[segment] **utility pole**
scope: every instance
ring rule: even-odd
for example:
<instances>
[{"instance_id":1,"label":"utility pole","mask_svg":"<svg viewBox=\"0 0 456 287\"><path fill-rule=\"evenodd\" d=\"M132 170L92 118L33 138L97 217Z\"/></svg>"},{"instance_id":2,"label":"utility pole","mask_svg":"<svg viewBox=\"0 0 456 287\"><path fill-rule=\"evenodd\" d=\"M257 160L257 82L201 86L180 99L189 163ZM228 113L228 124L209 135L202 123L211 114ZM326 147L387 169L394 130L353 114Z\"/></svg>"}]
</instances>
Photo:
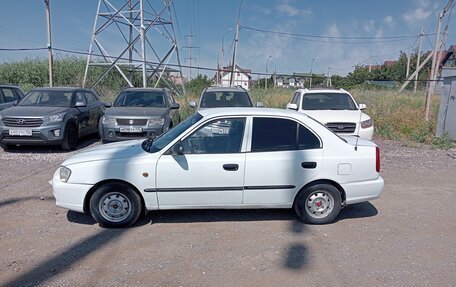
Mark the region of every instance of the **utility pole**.
<instances>
[{"instance_id":1,"label":"utility pole","mask_svg":"<svg viewBox=\"0 0 456 287\"><path fill-rule=\"evenodd\" d=\"M332 86L331 77L330 70L330 66L328 67L327 82L327 86L330 87Z\"/></svg>"},{"instance_id":2,"label":"utility pole","mask_svg":"<svg viewBox=\"0 0 456 287\"><path fill-rule=\"evenodd\" d=\"M372 55L370 55L369 68L368 67L369 74L371 72L372 60L373 56L372 58Z\"/></svg>"},{"instance_id":3,"label":"utility pole","mask_svg":"<svg viewBox=\"0 0 456 287\"><path fill-rule=\"evenodd\" d=\"M310 78L310 83L309 88L312 88L312 80L313 76L313 72L312 68L313 70L313 65L315 58L312 58L312 60L310 70L311 77Z\"/></svg>"},{"instance_id":4,"label":"utility pole","mask_svg":"<svg viewBox=\"0 0 456 287\"><path fill-rule=\"evenodd\" d=\"M50 9L50 0L44 0L46 7L47 30L48 37L48 41L47 45L48 51L49 79L49 83L50 87L53 87L53 62L52 47L51 32L51 28Z\"/></svg>"},{"instance_id":5,"label":"utility pole","mask_svg":"<svg viewBox=\"0 0 456 287\"><path fill-rule=\"evenodd\" d=\"M242 4L243 0L241 0L239 7L238 16L237 20L235 38L234 47L233 56L231 73L230 82L230 87L233 87L234 85L234 72L236 64L236 57L238 42L238 38L240 26L240 17Z\"/></svg>"},{"instance_id":6,"label":"utility pole","mask_svg":"<svg viewBox=\"0 0 456 287\"><path fill-rule=\"evenodd\" d=\"M418 76L419 72L418 67L420 66L421 48L422 42L422 38L424 35L424 28L422 25L422 27L419 38L418 52L417 56L416 71L415 79L414 84L414 93L416 93L418 80Z\"/></svg>"},{"instance_id":7,"label":"utility pole","mask_svg":"<svg viewBox=\"0 0 456 287\"><path fill-rule=\"evenodd\" d=\"M267 90L267 85L268 69L268 62L272 56L271 54L266 61L266 67L264 68L266 68L265 72L266 70L265 79L265 90Z\"/></svg>"},{"instance_id":8,"label":"utility pole","mask_svg":"<svg viewBox=\"0 0 456 287\"><path fill-rule=\"evenodd\" d=\"M144 15L143 6L143 0L140 0L140 34L141 46L142 68L143 88L147 87L146 64L146 60L145 35Z\"/></svg>"},{"instance_id":9,"label":"utility pole","mask_svg":"<svg viewBox=\"0 0 456 287\"><path fill-rule=\"evenodd\" d=\"M439 63L437 63L437 48L439 40L440 33L442 21L445 14L450 8L454 4L454 0L449 0L443 10L439 13L437 29L432 56L432 62L430 76L429 78L430 80L426 93L425 106L425 121L429 121L430 98L434 91L435 85L436 76L438 71L437 71L439 67Z\"/></svg>"},{"instance_id":10,"label":"utility pole","mask_svg":"<svg viewBox=\"0 0 456 287\"><path fill-rule=\"evenodd\" d=\"M409 42L407 57L406 75L406 78L410 77L409 76L410 66L410 62L411 54L410 56L411 50L411 45Z\"/></svg>"}]
</instances>

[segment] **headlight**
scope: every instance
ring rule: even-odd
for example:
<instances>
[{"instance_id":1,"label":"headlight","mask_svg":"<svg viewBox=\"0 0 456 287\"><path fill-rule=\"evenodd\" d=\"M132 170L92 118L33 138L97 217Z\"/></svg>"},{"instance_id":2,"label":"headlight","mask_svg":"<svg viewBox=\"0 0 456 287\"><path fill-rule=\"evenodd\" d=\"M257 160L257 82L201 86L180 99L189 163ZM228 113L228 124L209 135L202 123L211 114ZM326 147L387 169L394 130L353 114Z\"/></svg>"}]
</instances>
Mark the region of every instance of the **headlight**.
<instances>
[{"instance_id":1,"label":"headlight","mask_svg":"<svg viewBox=\"0 0 456 287\"><path fill-rule=\"evenodd\" d=\"M148 127L162 127L164 124L164 118L150 118L148 122Z\"/></svg>"},{"instance_id":2,"label":"headlight","mask_svg":"<svg viewBox=\"0 0 456 287\"><path fill-rule=\"evenodd\" d=\"M107 116L103 116L101 120L102 120L102 124L105 125L116 125L116 119L112 117Z\"/></svg>"},{"instance_id":3,"label":"headlight","mask_svg":"<svg viewBox=\"0 0 456 287\"><path fill-rule=\"evenodd\" d=\"M44 119L45 124L46 123L49 123L62 122L64 118L65 114L66 113L61 113L59 114L46 116Z\"/></svg>"},{"instance_id":4,"label":"headlight","mask_svg":"<svg viewBox=\"0 0 456 287\"><path fill-rule=\"evenodd\" d=\"M367 119L369 120L362 121L361 124L361 128L368 128L372 126L373 126L373 122L372 119Z\"/></svg>"},{"instance_id":5,"label":"headlight","mask_svg":"<svg viewBox=\"0 0 456 287\"><path fill-rule=\"evenodd\" d=\"M60 173L59 171L60 176L60 180L65 183L67 182L71 174L71 170L66 167L62 166L60 168Z\"/></svg>"}]
</instances>

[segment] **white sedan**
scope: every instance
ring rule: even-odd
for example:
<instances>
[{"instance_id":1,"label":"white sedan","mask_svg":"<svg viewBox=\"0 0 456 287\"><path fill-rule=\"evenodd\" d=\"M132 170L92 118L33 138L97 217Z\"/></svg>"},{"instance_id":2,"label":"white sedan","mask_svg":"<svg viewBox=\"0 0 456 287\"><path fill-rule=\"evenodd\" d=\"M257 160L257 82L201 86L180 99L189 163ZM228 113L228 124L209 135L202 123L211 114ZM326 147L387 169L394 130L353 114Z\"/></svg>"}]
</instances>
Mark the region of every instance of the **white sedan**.
<instances>
[{"instance_id":1,"label":"white sedan","mask_svg":"<svg viewBox=\"0 0 456 287\"><path fill-rule=\"evenodd\" d=\"M322 224L333 221L345 205L377 199L383 191L384 182L380 174L380 160L379 149L373 142L354 137L339 137L318 122L304 114L288 110L245 108L215 108L200 111L156 139L137 140L103 145L85 150L65 160L53 176L52 184L57 206L80 212L89 212L101 226L112 227L132 225L146 211L171 209L244 208L293 208L305 223Z\"/></svg>"}]
</instances>

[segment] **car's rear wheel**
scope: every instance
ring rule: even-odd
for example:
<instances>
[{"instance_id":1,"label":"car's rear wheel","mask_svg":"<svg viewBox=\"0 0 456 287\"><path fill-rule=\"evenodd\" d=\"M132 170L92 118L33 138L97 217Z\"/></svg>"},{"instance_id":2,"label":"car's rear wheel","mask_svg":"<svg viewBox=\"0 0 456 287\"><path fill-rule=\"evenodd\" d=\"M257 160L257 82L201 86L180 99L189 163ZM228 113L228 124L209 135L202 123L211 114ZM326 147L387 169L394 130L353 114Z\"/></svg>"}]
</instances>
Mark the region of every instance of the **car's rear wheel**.
<instances>
[{"instance_id":1,"label":"car's rear wheel","mask_svg":"<svg viewBox=\"0 0 456 287\"><path fill-rule=\"evenodd\" d=\"M65 130L65 133L62 145L61 146L63 150L68 151L74 150L77 146L78 138L78 132L76 126L73 124L68 124Z\"/></svg>"},{"instance_id":2,"label":"car's rear wheel","mask_svg":"<svg viewBox=\"0 0 456 287\"><path fill-rule=\"evenodd\" d=\"M335 186L328 184L317 184L308 187L297 195L294 206L296 212L300 219L306 223L315 224L326 224L334 221L340 212L341 208L341 195L339 191Z\"/></svg>"},{"instance_id":3,"label":"car's rear wheel","mask_svg":"<svg viewBox=\"0 0 456 287\"><path fill-rule=\"evenodd\" d=\"M141 201L139 196L129 185L122 183L109 183L99 187L92 196L90 200L90 211L94 219L103 227L124 227L129 226L135 222L140 216L142 209Z\"/></svg>"}]
</instances>

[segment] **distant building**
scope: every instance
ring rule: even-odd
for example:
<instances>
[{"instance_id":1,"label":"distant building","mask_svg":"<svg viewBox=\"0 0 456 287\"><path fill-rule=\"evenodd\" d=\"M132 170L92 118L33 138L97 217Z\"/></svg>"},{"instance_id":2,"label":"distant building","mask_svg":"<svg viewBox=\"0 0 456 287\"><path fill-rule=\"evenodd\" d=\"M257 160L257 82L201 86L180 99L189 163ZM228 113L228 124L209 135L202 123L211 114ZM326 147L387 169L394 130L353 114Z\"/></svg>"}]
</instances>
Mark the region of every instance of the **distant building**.
<instances>
[{"instance_id":1,"label":"distant building","mask_svg":"<svg viewBox=\"0 0 456 287\"><path fill-rule=\"evenodd\" d=\"M249 69L244 69L236 65L234 70L233 79L233 86L240 86L247 90L248 90L252 87L251 70ZM213 80L214 84L226 87L229 87L230 85L232 70L232 66L228 66L222 68L218 70Z\"/></svg>"},{"instance_id":2,"label":"distant building","mask_svg":"<svg viewBox=\"0 0 456 287\"><path fill-rule=\"evenodd\" d=\"M293 72L293 74L292 75L288 75L280 74L275 76L276 80L276 87L283 88L297 88L295 89L303 88L307 85L308 87L310 84L310 79L312 78L312 74L310 73L303 73ZM317 74L313 73L313 77L316 78L325 77L325 75L323 74Z\"/></svg>"}]
</instances>

